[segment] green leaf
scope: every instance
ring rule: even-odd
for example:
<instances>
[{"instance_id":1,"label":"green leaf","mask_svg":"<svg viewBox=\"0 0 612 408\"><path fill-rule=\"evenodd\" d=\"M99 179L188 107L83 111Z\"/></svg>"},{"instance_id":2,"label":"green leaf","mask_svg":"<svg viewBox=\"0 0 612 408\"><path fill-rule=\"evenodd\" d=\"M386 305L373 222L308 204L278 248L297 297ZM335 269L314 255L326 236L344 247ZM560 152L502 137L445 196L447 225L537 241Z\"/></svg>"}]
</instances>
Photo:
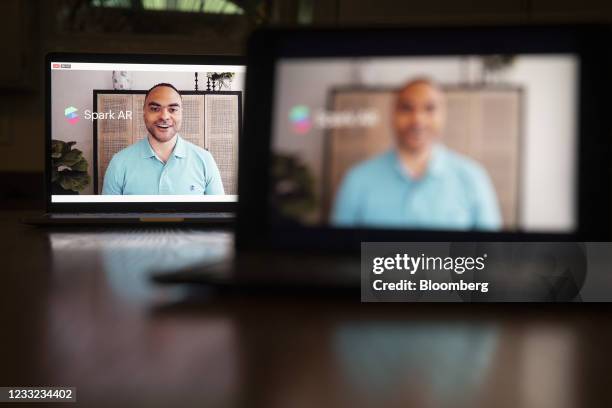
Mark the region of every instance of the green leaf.
<instances>
[{"instance_id":1,"label":"green leaf","mask_svg":"<svg viewBox=\"0 0 612 408\"><path fill-rule=\"evenodd\" d=\"M73 165L72 164L71 169L75 171L86 172L88 168L88 164L86 160L85 159L81 157L81 160L80 160Z\"/></svg>"},{"instance_id":2,"label":"green leaf","mask_svg":"<svg viewBox=\"0 0 612 408\"><path fill-rule=\"evenodd\" d=\"M60 172L60 178L59 182L62 187L67 190L78 191L82 191L90 182L90 176L87 174L82 172L68 171Z\"/></svg>"},{"instance_id":3,"label":"green leaf","mask_svg":"<svg viewBox=\"0 0 612 408\"><path fill-rule=\"evenodd\" d=\"M71 167L81 160L83 159L81 151L75 149L70 151L63 155L61 159L61 164L59 165L64 165L70 167Z\"/></svg>"},{"instance_id":4,"label":"green leaf","mask_svg":"<svg viewBox=\"0 0 612 408\"><path fill-rule=\"evenodd\" d=\"M56 140L52 140L52 144L51 149L53 158L57 156L53 156L58 154L61 156L64 146L65 143L62 141Z\"/></svg>"},{"instance_id":5,"label":"green leaf","mask_svg":"<svg viewBox=\"0 0 612 408\"><path fill-rule=\"evenodd\" d=\"M65 142L63 149L63 152L66 153L70 152L72 148L76 143L75 141L70 141L72 142Z\"/></svg>"}]
</instances>

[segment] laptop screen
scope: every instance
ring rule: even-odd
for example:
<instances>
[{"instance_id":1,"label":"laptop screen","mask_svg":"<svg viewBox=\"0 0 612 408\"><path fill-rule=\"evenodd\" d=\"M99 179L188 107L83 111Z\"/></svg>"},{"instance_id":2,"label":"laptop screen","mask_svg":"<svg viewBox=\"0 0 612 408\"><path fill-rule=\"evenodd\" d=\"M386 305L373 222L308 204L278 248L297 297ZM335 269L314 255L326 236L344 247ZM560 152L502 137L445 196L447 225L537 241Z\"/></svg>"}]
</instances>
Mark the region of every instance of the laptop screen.
<instances>
[{"instance_id":1,"label":"laptop screen","mask_svg":"<svg viewBox=\"0 0 612 408\"><path fill-rule=\"evenodd\" d=\"M272 185L270 197L277 220L295 222L308 226L352 228L571 233L577 228L577 150L579 59L575 54L514 54L510 55L440 55L432 56L281 58L276 63L272 125Z\"/></svg>"},{"instance_id":2,"label":"laptop screen","mask_svg":"<svg viewBox=\"0 0 612 408\"><path fill-rule=\"evenodd\" d=\"M241 65L207 65L86 62L50 60L50 90L51 170L51 203L64 203L237 202L237 176L238 142L242 119L245 67Z\"/></svg>"}]
</instances>

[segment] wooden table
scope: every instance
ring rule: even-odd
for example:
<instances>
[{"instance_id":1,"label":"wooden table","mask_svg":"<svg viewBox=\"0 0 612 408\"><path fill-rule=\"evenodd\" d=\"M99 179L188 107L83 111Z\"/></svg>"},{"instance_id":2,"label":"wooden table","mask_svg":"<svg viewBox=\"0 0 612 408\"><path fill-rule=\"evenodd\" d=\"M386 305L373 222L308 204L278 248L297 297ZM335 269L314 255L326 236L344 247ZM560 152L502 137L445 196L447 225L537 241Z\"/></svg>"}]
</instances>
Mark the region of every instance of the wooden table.
<instances>
[{"instance_id":1,"label":"wooden table","mask_svg":"<svg viewBox=\"0 0 612 408\"><path fill-rule=\"evenodd\" d=\"M2 348L0 386L75 386L79 406L319 407L406 406L536 407L545 408L612 406L611 384L612 310L608 305L571 304L567 305L361 304L358 294L221 294L211 291L194 296L183 288L154 286L148 279L149 272L173 265L189 265L219 256L232 240L231 232L180 230L162 233L159 229L39 229L18 223L21 212L1 212L0 217L2 264Z\"/></svg>"}]
</instances>

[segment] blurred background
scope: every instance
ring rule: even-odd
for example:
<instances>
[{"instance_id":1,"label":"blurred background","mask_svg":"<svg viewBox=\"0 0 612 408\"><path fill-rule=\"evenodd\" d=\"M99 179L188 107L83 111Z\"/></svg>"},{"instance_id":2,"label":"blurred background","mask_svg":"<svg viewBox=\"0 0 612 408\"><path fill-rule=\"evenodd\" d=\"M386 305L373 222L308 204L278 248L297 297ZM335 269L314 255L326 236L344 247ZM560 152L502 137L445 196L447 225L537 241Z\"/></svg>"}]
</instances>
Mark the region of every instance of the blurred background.
<instances>
[{"instance_id":1,"label":"blurred background","mask_svg":"<svg viewBox=\"0 0 612 408\"><path fill-rule=\"evenodd\" d=\"M44 90L43 65L44 55L50 51L185 54L243 54L248 34L260 25L329 25L334 26L396 24L470 24L522 22L603 22L612 20L612 2L603 0L501 0L493 2L485 0L413 0L407 1L379 0L375 2L367 0L165 0L4 0L3 4L4 18L1 28L3 62L0 66L0 158L0 208L43 207L44 129Z\"/></svg>"}]
</instances>

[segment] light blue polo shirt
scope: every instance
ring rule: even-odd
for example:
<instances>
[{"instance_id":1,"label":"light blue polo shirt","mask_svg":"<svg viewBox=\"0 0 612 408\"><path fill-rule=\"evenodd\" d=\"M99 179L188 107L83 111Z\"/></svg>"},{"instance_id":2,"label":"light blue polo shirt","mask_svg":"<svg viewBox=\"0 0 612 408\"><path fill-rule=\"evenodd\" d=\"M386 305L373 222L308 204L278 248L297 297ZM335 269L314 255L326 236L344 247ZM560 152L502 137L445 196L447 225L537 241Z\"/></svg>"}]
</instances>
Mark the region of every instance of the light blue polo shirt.
<instances>
[{"instance_id":1,"label":"light blue polo shirt","mask_svg":"<svg viewBox=\"0 0 612 408\"><path fill-rule=\"evenodd\" d=\"M105 174L102 194L113 195L223 195L224 191L220 174L217 166L211 154L207 151L177 136L177 140L174 148L166 163L162 162L156 155L149 142L147 137L116 153L111 160Z\"/></svg>"},{"instance_id":2,"label":"light blue polo shirt","mask_svg":"<svg viewBox=\"0 0 612 408\"><path fill-rule=\"evenodd\" d=\"M349 170L342 183L336 197L332 214L332 222L335 226L464 230L498 230L501 226L501 218L496 195L491 182L485 170L476 162L450 150L441 145L435 145L425 174L419 179L412 179L401 163L395 150L391 150L357 165Z\"/></svg>"}]
</instances>

